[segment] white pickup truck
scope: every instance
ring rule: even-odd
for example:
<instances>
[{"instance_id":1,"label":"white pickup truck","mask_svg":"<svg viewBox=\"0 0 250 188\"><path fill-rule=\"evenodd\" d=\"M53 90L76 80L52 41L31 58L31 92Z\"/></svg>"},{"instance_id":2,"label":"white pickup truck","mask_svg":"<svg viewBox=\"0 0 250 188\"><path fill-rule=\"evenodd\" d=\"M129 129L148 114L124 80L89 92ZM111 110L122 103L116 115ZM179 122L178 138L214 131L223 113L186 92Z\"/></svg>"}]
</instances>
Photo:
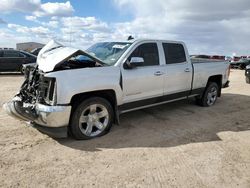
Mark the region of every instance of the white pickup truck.
<instances>
[{"instance_id":1,"label":"white pickup truck","mask_svg":"<svg viewBox=\"0 0 250 188\"><path fill-rule=\"evenodd\" d=\"M192 97L196 97L197 102L202 106L212 106L221 95L221 89L228 86L228 80L230 71L228 62L220 61L209 61L198 59L191 60L184 42L179 42L163 40L157 40L141 39L121 42L104 42L95 44L86 51L64 46L54 41L49 42L40 52L35 65L26 65L25 70L25 80L19 92L12 100L4 105L4 109L11 115L19 119L31 122L32 125L42 132L54 137L66 137L69 133L76 139L89 139L106 134L110 129L113 123L119 123L119 115L126 112Z\"/></svg>"}]
</instances>

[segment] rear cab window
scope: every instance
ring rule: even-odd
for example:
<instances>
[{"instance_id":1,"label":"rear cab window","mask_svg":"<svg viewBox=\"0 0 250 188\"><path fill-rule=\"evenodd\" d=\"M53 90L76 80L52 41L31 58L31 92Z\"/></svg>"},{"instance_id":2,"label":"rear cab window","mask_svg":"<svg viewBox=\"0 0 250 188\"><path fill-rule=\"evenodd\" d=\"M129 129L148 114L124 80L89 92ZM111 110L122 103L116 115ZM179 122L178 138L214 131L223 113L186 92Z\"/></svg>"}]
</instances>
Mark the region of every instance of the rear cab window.
<instances>
[{"instance_id":1,"label":"rear cab window","mask_svg":"<svg viewBox=\"0 0 250 188\"><path fill-rule=\"evenodd\" d=\"M172 43L164 43L162 44L163 46L165 56L166 64L171 64L182 63L186 62L186 56L184 48L182 44Z\"/></svg>"},{"instance_id":2,"label":"rear cab window","mask_svg":"<svg viewBox=\"0 0 250 188\"><path fill-rule=\"evenodd\" d=\"M132 57L142 57L144 59L144 63L140 66L152 66L159 65L159 56L157 43L145 43L140 45L132 52L133 53L129 56L128 60L130 61Z\"/></svg>"}]
</instances>

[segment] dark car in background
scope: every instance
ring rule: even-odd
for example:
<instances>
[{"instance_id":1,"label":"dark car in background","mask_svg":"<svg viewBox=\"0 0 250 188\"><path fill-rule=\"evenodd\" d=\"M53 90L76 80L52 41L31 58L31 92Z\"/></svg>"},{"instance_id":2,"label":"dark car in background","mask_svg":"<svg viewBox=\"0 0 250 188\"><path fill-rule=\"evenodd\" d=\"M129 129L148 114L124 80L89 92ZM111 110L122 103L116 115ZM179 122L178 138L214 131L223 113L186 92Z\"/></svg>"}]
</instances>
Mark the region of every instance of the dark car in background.
<instances>
[{"instance_id":1,"label":"dark car in background","mask_svg":"<svg viewBox=\"0 0 250 188\"><path fill-rule=\"evenodd\" d=\"M250 84L250 65L249 65L247 66L246 67L245 73L246 79L246 83Z\"/></svg>"},{"instance_id":2,"label":"dark car in background","mask_svg":"<svg viewBox=\"0 0 250 188\"><path fill-rule=\"evenodd\" d=\"M36 61L36 56L27 52L22 51L18 50L8 49L0 49L0 72L8 72L12 71L23 72L22 69L22 65L24 64L35 63Z\"/></svg>"},{"instance_id":3,"label":"dark car in background","mask_svg":"<svg viewBox=\"0 0 250 188\"><path fill-rule=\"evenodd\" d=\"M231 62L230 64L232 69L233 68L238 68L242 70L243 70L247 67L246 66L250 65L250 58L244 58L240 59L240 60L236 62Z\"/></svg>"}]
</instances>

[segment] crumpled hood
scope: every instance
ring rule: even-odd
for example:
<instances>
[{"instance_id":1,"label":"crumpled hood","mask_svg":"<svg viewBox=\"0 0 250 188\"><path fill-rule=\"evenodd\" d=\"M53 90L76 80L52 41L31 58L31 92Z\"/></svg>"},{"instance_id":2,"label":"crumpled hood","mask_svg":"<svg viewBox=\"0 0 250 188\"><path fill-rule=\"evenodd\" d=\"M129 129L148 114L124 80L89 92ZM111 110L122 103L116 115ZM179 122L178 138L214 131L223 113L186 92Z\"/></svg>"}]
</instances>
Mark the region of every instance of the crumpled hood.
<instances>
[{"instance_id":1,"label":"crumpled hood","mask_svg":"<svg viewBox=\"0 0 250 188\"><path fill-rule=\"evenodd\" d=\"M66 59L70 57L74 54L79 51L83 54L95 60L100 63L104 63L98 59L95 57L94 57L86 52L79 49L74 48L70 47L67 47L53 40L52 39L49 43L42 48L37 57L37 60L38 68L44 72L50 72L54 70L55 66L66 60Z\"/></svg>"}]
</instances>

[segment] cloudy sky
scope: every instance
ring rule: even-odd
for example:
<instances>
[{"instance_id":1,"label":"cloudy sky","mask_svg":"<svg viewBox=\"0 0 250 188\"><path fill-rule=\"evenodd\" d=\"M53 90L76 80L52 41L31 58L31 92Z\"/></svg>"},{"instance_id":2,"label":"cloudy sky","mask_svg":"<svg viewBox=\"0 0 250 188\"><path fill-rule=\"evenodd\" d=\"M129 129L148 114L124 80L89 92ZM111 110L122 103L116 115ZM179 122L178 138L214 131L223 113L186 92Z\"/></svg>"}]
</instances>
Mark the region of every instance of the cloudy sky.
<instances>
[{"instance_id":1,"label":"cloudy sky","mask_svg":"<svg viewBox=\"0 0 250 188\"><path fill-rule=\"evenodd\" d=\"M24 42L33 41L45 43L51 39L55 39L67 45L71 45L83 49L98 41L123 40L132 35L137 38L153 38L185 41L191 54L220 54L231 55L235 53L239 55L250 55L250 0L153 0L84 0L71 0L65 1L61 0L0 0L0 47L15 47L16 42Z\"/></svg>"}]
</instances>

